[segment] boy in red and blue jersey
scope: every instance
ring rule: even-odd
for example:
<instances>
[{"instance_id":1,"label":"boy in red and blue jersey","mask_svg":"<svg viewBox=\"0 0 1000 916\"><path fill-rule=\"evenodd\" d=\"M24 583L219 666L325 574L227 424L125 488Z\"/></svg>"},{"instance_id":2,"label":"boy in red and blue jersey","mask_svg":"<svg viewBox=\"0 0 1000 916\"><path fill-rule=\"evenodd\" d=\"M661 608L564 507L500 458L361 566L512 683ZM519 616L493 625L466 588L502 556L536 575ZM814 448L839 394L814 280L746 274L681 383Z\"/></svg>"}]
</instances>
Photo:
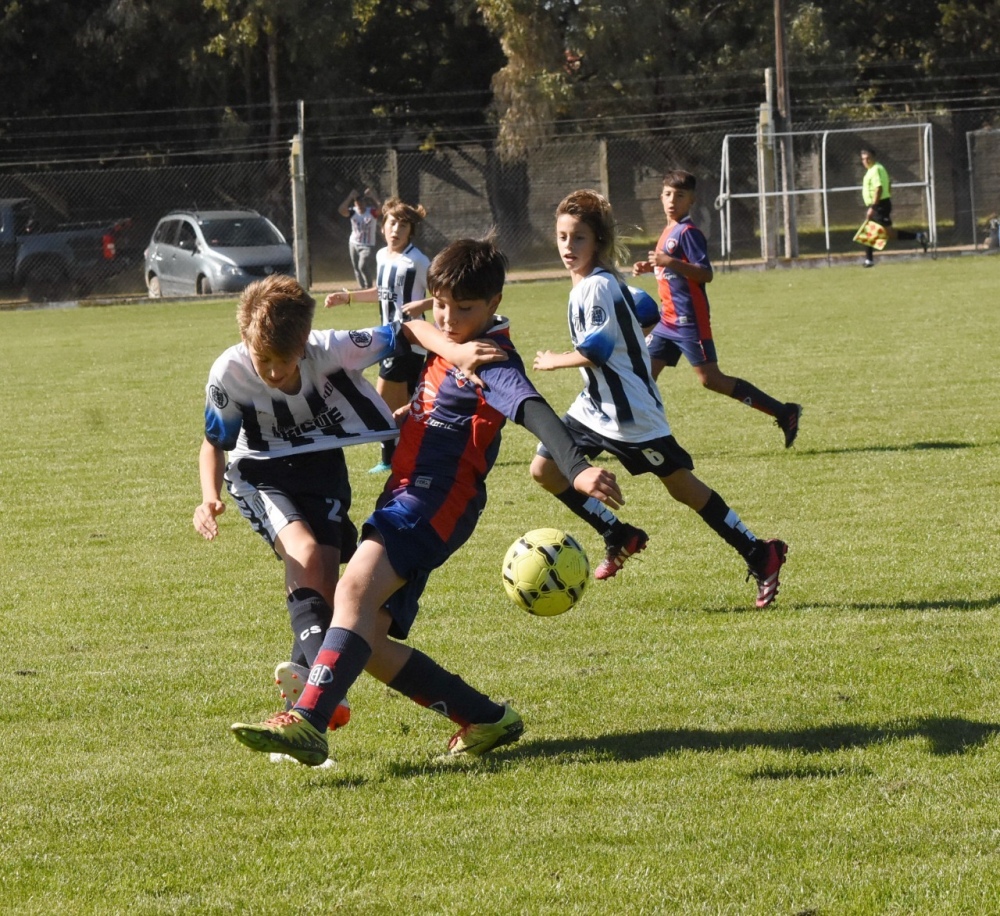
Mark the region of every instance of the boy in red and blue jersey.
<instances>
[{"instance_id":1,"label":"boy in red and blue jersey","mask_svg":"<svg viewBox=\"0 0 1000 916\"><path fill-rule=\"evenodd\" d=\"M786 448L792 445L797 435L802 408L800 404L778 401L743 379L726 375L719 368L712 332L706 284L712 281L714 273L708 254L706 237L690 218L690 211L695 201L696 177L685 170L673 170L664 177L661 199L667 222L655 248L649 252L648 260L635 262L632 274L655 273L662 306L660 319L647 338L654 378L658 377L664 366L676 366L682 353L686 357L704 387L730 397L773 417L784 434Z\"/></svg>"},{"instance_id":2,"label":"boy in red and blue jersey","mask_svg":"<svg viewBox=\"0 0 1000 916\"><path fill-rule=\"evenodd\" d=\"M497 315L508 262L491 240L463 240L450 244L433 259L427 278L436 326L452 344L484 339L492 341L506 358L480 366L476 376L465 375L439 356L429 358L407 411L388 482L362 532L362 541L343 574L335 595L333 619L306 685L294 708L257 725L233 724L234 737L255 751L285 753L310 766L321 765L328 757L327 729L331 713L363 670L421 705L441 713L461 727L449 742L448 756L477 755L519 739L525 725L512 706L495 702L424 654L403 643L416 616L419 599L431 571L443 564L470 536L486 503L485 480L497 457L502 427L509 418L538 436L574 489L615 509L623 502L614 474L590 465L559 419L526 377L524 364L510 341L507 321Z\"/></svg>"}]
</instances>

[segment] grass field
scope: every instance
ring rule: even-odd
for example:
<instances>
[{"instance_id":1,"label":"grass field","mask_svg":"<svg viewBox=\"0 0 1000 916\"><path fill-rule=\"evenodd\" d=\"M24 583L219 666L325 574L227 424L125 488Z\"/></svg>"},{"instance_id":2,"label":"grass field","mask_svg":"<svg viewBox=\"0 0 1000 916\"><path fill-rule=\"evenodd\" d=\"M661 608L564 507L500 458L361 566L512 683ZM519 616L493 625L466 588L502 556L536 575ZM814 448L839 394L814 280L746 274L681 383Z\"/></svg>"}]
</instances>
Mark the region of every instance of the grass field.
<instances>
[{"instance_id":1,"label":"grass field","mask_svg":"<svg viewBox=\"0 0 1000 916\"><path fill-rule=\"evenodd\" d=\"M499 561L514 536L541 524L569 528L596 559L599 539L529 481L533 440L508 425L485 516L470 543L431 580L412 641L496 697L510 697L528 723L524 740L476 763L437 764L450 724L364 677L352 692L354 721L332 740L335 769L274 765L234 743L227 726L279 708L269 672L290 648L279 565L231 505L217 541L206 544L193 531L204 384L212 359L236 338L233 302L191 302L0 314L4 446L0 482L0 729L0 912L24 914L302 913L427 914L982 914L1000 912L1000 562L997 260L968 257L849 268L718 275L711 288L721 367L805 408L800 438L788 452L770 418L698 388L689 368L669 369L659 381L677 438L694 455L698 474L726 497L756 533L791 544L777 603L760 613L738 557L653 480L623 475L628 517L651 532L650 548L611 583L592 583L580 606L562 617L536 620L511 607L500 585ZM566 347L565 282L509 285L504 305L522 352ZM359 519L377 495L371 446L348 451ZM561 412L580 385L576 372L537 374L537 385ZM374 320L374 307L320 313L319 325Z\"/></svg>"}]
</instances>

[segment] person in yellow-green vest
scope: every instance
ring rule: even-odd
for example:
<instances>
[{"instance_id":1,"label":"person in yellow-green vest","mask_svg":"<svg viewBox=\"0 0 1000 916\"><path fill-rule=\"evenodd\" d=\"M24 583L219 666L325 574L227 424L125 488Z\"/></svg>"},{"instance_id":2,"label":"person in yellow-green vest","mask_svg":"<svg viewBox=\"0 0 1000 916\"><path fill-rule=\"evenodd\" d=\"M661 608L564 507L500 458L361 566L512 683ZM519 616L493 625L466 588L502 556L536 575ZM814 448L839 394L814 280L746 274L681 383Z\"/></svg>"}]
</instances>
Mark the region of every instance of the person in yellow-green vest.
<instances>
[{"instance_id":1,"label":"person in yellow-green vest","mask_svg":"<svg viewBox=\"0 0 1000 916\"><path fill-rule=\"evenodd\" d=\"M928 246L928 237L926 233L895 229L892 225L891 211L892 207L890 177L885 167L878 161L875 149L870 146L860 149L861 161L866 170L862 185L863 201L867 208L866 219L875 222L885 229L889 239L909 240L918 242L926 253ZM865 253L864 267L869 268L874 266L874 248L866 246Z\"/></svg>"}]
</instances>

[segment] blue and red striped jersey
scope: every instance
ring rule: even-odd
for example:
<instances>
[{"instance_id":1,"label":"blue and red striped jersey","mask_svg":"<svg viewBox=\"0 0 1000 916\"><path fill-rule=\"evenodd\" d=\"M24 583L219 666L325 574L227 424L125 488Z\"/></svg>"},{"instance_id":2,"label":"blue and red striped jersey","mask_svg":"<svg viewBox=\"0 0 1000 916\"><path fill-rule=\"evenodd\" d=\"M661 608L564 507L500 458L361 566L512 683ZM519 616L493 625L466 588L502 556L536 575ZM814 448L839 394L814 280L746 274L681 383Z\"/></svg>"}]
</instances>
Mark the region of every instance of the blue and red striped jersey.
<instances>
[{"instance_id":1,"label":"blue and red striped jersey","mask_svg":"<svg viewBox=\"0 0 1000 916\"><path fill-rule=\"evenodd\" d=\"M486 336L503 347L509 358L505 362L486 364L476 371L487 387L476 386L451 364L435 354L430 357L419 380L392 461L392 473L384 492L413 505L431 524L443 541L448 541L457 529L471 530L486 502L485 479L495 462L501 442L501 430L507 419L514 419L525 399L541 397L526 375L524 364L510 340L508 320L499 316Z\"/></svg>"}]
</instances>

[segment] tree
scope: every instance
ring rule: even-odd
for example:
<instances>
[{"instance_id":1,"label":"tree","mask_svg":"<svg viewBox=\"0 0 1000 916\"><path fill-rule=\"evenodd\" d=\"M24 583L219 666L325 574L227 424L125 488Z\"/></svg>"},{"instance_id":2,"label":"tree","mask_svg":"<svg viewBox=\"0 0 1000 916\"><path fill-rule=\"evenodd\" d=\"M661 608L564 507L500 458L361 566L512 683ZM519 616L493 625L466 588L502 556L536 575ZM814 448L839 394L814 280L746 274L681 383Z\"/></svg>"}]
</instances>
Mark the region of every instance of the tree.
<instances>
[{"instance_id":1,"label":"tree","mask_svg":"<svg viewBox=\"0 0 1000 916\"><path fill-rule=\"evenodd\" d=\"M517 157L544 140L555 129L554 122L561 117L572 125L586 124L588 129L609 119L704 110L722 93L759 94L762 75L750 85L747 73L760 74L773 58L773 41L767 11L752 0L731 0L727 3L703 0L681 6L655 3L628 3L621 0L555 0L542 4L518 0L479 0L484 19L500 38L508 62L494 77L495 109L499 125L500 148L505 157Z\"/></svg>"}]
</instances>

